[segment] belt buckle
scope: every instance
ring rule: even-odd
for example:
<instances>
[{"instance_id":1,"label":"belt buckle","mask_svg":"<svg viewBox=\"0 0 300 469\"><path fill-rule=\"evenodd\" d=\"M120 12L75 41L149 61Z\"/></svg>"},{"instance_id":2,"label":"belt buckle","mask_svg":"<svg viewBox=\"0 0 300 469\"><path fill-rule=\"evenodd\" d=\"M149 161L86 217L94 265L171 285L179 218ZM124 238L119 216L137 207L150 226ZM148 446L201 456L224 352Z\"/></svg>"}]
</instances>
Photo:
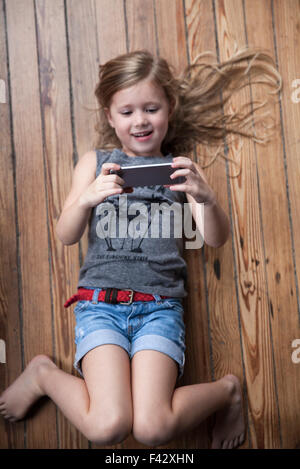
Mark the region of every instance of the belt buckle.
<instances>
[{"instance_id":1,"label":"belt buckle","mask_svg":"<svg viewBox=\"0 0 300 469\"><path fill-rule=\"evenodd\" d=\"M133 299L134 291L132 290L127 290L129 293L130 291L129 296L129 301L127 302L120 302L120 304L126 305L130 305L132 303Z\"/></svg>"}]
</instances>

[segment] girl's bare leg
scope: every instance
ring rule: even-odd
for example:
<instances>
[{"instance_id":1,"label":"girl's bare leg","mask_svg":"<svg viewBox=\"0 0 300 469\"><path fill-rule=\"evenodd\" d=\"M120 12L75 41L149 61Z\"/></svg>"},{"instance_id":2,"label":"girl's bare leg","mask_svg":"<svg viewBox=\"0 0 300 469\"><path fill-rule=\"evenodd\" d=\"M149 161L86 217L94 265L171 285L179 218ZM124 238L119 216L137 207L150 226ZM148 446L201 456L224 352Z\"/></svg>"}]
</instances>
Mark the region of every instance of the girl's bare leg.
<instances>
[{"instance_id":1,"label":"girl's bare leg","mask_svg":"<svg viewBox=\"0 0 300 469\"><path fill-rule=\"evenodd\" d=\"M233 448L239 446L244 441L245 433L242 405L242 397L238 378L232 375L228 375L216 382L183 386L174 390L177 376L177 364L171 358L164 354L153 350L145 350L136 353L132 359L132 389L134 418L133 427L133 434L138 441L150 446L157 446L168 442L183 432L194 428L209 416L216 412L216 424L214 430L212 448Z\"/></svg>"},{"instance_id":2,"label":"girl's bare leg","mask_svg":"<svg viewBox=\"0 0 300 469\"><path fill-rule=\"evenodd\" d=\"M34 358L20 376L0 397L0 411L3 416L13 421L24 417L30 406L43 395L49 396L73 425L78 429L90 440L102 445L114 444L123 440L130 433L132 425L132 402L130 384L130 361L126 351L115 345L103 345L88 352L82 361L82 368L84 376L84 380L71 375L60 370L48 357L41 355Z\"/></svg>"}]
</instances>

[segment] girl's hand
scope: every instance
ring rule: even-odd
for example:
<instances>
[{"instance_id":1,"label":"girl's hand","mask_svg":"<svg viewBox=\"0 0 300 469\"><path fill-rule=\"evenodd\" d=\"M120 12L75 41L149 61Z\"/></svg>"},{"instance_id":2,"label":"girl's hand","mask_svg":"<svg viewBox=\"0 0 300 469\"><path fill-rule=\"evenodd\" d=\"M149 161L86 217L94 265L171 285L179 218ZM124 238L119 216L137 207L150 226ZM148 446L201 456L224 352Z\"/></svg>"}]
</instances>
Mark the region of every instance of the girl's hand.
<instances>
[{"instance_id":1,"label":"girl's hand","mask_svg":"<svg viewBox=\"0 0 300 469\"><path fill-rule=\"evenodd\" d=\"M120 165L113 163L104 163L101 168L101 172L97 178L90 184L80 198L82 203L87 207L93 207L99 204L105 200L109 196L117 194L120 194L124 191L122 187L124 180L116 174L110 174L110 170L120 170Z\"/></svg>"},{"instance_id":2,"label":"girl's hand","mask_svg":"<svg viewBox=\"0 0 300 469\"><path fill-rule=\"evenodd\" d=\"M182 184L167 185L170 189L176 191L181 191L185 192L189 194L194 198L196 202L208 204L213 204L216 199L213 189L209 186L207 182L201 175L198 169L195 164L190 158L181 156L173 158L172 166L176 171L170 176L172 180L173 179L179 176L186 176L186 182ZM176 169L177 168L182 168L180 169Z\"/></svg>"}]
</instances>

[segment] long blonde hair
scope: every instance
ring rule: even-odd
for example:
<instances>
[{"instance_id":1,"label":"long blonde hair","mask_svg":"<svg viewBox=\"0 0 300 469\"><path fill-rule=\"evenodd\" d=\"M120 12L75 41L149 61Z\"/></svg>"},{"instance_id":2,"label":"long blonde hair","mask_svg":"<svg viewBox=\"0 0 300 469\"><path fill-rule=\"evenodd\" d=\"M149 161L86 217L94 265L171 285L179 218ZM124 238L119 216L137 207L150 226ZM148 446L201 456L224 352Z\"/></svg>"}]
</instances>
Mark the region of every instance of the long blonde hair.
<instances>
[{"instance_id":1,"label":"long blonde hair","mask_svg":"<svg viewBox=\"0 0 300 469\"><path fill-rule=\"evenodd\" d=\"M118 56L99 67L99 82L96 88L95 93L99 106L99 120L96 127L98 133L97 148L109 149L122 146L113 129L108 123L104 110L109 107L114 93L120 90L134 85L141 80L148 78L163 88L167 98L173 109L169 122L168 131L161 148L163 154L172 153L174 156L191 152L197 144L208 146L224 144L224 137L231 137L240 136L251 138L259 143L266 143L272 135L265 132L263 136L258 137L256 131L249 131L253 124L253 112L269 103L271 95L275 96L282 87L282 81L272 58L267 51L256 48L245 48L236 51L230 59L220 63L202 60L207 55L212 55L211 51L202 54L178 76L164 58L154 56L146 50L140 50ZM252 85L256 83L267 85L270 89L266 101L255 107L250 101L251 108L245 113L232 112L224 114L224 104L228 102L233 94L249 84L249 78ZM259 116L256 122L266 119L266 114Z\"/></svg>"}]
</instances>

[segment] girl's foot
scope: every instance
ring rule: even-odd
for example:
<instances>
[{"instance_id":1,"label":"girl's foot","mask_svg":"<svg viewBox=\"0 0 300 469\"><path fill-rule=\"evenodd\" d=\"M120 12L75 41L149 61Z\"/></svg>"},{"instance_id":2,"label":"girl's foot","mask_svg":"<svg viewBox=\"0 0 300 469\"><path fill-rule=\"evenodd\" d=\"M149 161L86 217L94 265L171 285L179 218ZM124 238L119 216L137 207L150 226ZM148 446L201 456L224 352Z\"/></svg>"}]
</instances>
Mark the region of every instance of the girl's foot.
<instances>
[{"instance_id":1,"label":"girl's foot","mask_svg":"<svg viewBox=\"0 0 300 469\"><path fill-rule=\"evenodd\" d=\"M38 355L32 359L21 375L4 391L0 397L0 413L5 418L13 422L22 419L34 402L45 394L41 387L40 382L41 373L44 371L57 366L45 355Z\"/></svg>"},{"instance_id":2,"label":"girl's foot","mask_svg":"<svg viewBox=\"0 0 300 469\"><path fill-rule=\"evenodd\" d=\"M245 428L242 401L242 395L239 380L235 375L225 375L222 379L227 386L229 387L231 396L229 404L224 408L216 413L216 420L213 433L212 449L232 449L241 445L245 439Z\"/></svg>"}]
</instances>

